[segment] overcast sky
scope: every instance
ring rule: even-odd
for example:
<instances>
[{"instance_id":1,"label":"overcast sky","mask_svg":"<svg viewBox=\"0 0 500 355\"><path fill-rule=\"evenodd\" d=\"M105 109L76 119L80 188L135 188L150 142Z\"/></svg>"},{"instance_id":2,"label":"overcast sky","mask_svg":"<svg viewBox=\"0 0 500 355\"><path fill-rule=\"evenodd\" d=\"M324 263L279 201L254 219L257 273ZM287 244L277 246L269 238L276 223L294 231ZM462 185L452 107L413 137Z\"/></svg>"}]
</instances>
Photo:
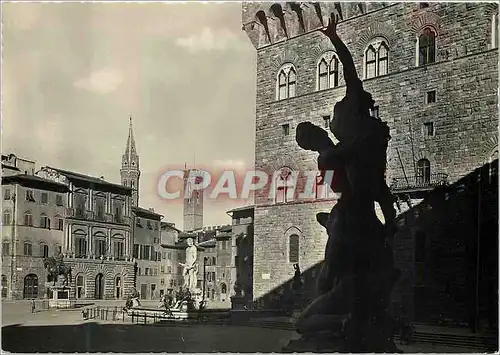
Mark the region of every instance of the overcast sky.
<instances>
[{"instance_id":1,"label":"overcast sky","mask_svg":"<svg viewBox=\"0 0 500 355\"><path fill-rule=\"evenodd\" d=\"M3 39L2 98L3 152L10 152L37 161L37 168L47 165L105 178L113 182L120 182L119 171L128 133L129 115L133 117L134 132L141 166L140 206L165 214L165 219L182 228L182 204L162 201L156 191L159 176L168 165L193 165L195 155L196 165L254 166L255 84L256 53L241 26L241 3L213 4L177 4L145 3L141 4L77 3L65 4L3 3ZM243 203L206 201L204 215L205 225L231 223L226 211Z\"/></svg>"}]
</instances>

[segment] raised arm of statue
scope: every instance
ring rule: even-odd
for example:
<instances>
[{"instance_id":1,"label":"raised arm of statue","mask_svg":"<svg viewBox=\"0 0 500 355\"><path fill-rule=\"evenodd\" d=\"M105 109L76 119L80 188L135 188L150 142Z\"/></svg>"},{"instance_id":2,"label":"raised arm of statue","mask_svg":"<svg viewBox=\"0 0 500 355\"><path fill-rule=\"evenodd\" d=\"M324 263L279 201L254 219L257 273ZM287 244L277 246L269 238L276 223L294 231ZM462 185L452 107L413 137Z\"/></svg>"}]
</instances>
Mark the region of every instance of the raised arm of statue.
<instances>
[{"instance_id":1,"label":"raised arm of statue","mask_svg":"<svg viewBox=\"0 0 500 355\"><path fill-rule=\"evenodd\" d=\"M329 38L336 49L337 54L343 66L344 77L346 84L346 94L357 92L362 88L362 83L357 74L353 59L351 54L346 46L342 41L338 35L336 31L338 20L338 16L332 13L329 20L328 26L320 31L324 34Z\"/></svg>"}]
</instances>

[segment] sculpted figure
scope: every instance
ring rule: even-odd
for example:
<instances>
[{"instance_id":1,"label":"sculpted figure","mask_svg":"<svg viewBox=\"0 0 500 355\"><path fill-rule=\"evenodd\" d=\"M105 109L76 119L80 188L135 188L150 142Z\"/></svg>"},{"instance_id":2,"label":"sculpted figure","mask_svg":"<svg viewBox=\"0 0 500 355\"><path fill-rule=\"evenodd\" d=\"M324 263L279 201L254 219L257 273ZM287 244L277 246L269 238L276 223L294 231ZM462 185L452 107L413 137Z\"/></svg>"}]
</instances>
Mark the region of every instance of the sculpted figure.
<instances>
[{"instance_id":1,"label":"sculpted figure","mask_svg":"<svg viewBox=\"0 0 500 355\"><path fill-rule=\"evenodd\" d=\"M186 259L186 263L178 263L184 267L183 276L184 274L184 285L183 287L187 290L192 291L196 289L197 283L198 264L197 255L197 249L192 238L187 238Z\"/></svg>"},{"instance_id":2,"label":"sculpted figure","mask_svg":"<svg viewBox=\"0 0 500 355\"><path fill-rule=\"evenodd\" d=\"M48 272L48 281L52 281L55 287L59 274L65 277L63 283L66 287L72 280L72 268L64 264L63 257L62 253L59 252L56 256L50 257L44 259L44 267Z\"/></svg>"},{"instance_id":3,"label":"sculpted figure","mask_svg":"<svg viewBox=\"0 0 500 355\"><path fill-rule=\"evenodd\" d=\"M395 211L393 207L393 197L385 182L386 156L387 145L390 138L388 126L370 114L375 102L371 95L365 91L355 69L353 60L347 48L337 35L336 29L338 18L332 14L327 28L322 31L332 42L343 65L346 88L346 96L335 105L330 129L340 143L334 144L323 129L308 122L298 124L296 140L301 148L319 153L318 168L324 178L326 170L334 170L334 175L330 185L333 191L340 193L340 198L330 213L317 213L317 220L329 232L323 267L317 280L318 298L305 309L297 321L298 333L311 334L344 323L344 330L351 350L356 349L373 349L395 351L390 344L387 326L387 308L392 288L399 275L394 268L392 251L386 241L394 232ZM386 223L385 227L377 218L374 208L374 201L380 202Z\"/></svg>"}]
</instances>

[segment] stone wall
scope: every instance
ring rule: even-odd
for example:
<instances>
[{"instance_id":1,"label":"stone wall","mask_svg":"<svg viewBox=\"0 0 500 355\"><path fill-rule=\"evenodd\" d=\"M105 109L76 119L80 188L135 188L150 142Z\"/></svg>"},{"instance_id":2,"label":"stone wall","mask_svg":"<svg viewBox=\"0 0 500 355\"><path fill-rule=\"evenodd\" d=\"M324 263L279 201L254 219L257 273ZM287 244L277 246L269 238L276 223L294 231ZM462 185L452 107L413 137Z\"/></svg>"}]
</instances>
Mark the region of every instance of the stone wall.
<instances>
[{"instance_id":1,"label":"stone wall","mask_svg":"<svg viewBox=\"0 0 500 355\"><path fill-rule=\"evenodd\" d=\"M76 280L79 275L84 276L83 299L95 299L95 294L96 278L99 273L103 274L104 280L103 299L117 299L116 295L116 281L117 277L121 277L121 295L118 299L124 299L133 286L134 270L133 263L122 261L107 261L80 259L65 259L65 263L72 267L72 278L71 287L76 297ZM42 258L34 257L18 256L16 259L16 265L14 269L13 282L11 276L10 257L3 257L2 262L2 275L7 276L7 289L12 292L11 299L22 299L24 296L24 286L25 278L29 275L36 275L38 283L38 298L44 298L47 294L47 290L45 286L48 274L44 267Z\"/></svg>"},{"instance_id":2,"label":"stone wall","mask_svg":"<svg viewBox=\"0 0 500 355\"><path fill-rule=\"evenodd\" d=\"M429 3L429 7L421 10L417 3L398 3L383 7L368 7L356 14L357 8L342 2L345 21L339 24L338 32L352 53L359 75L363 76L364 49L374 37L384 38L389 48L389 74L363 81L365 88L373 94L381 118L389 124L392 137L388 154L388 179L403 176L402 164L408 176L414 175L415 162L422 158L429 159L431 172L447 174L451 183L487 161L497 144L497 125L498 49L492 49L492 18L498 11L497 4L479 3ZM345 91L342 77L337 87L317 92L317 65L322 54L334 48L316 29L322 26L313 4L302 5L305 28L301 31L297 26L296 10L283 7L285 27L289 25L288 40L280 27L284 23L272 12L270 3L243 3L243 25L250 39L257 49L256 144L255 157L256 168L271 172L284 166L300 171L316 169L315 154L303 151L295 143L295 127L304 120L323 125L323 116L329 116L336 102L343 98ZM333 202L291 203L273 206L266 190L256 194L254 257L254 299L260 297L293 277L293 267L287 261L289 229L295 229L300 235L300 266L304 270L321 261L327 236L315 220L316 212L330 210ZM416 59L417 38L427 26L436 32L436 62L425 66L417 66ZM294 64L297 72L296 97L276 101L277 74L281 66L288 63ZM267 17L269 37L256 15L261 9ZM436 90L436 103L425 104L426 92ZM434 136L426 136L423 124L433 122ZM320 8L325 16L334 8L334 3L322 4ZM410 252L414 245L407 244L398 253ZM290 124L289 134L284 136L282 124ZM305 182L299 179L298 190ZM402 165L397 155L399 150Z\"/></svg>"}]
</instances>

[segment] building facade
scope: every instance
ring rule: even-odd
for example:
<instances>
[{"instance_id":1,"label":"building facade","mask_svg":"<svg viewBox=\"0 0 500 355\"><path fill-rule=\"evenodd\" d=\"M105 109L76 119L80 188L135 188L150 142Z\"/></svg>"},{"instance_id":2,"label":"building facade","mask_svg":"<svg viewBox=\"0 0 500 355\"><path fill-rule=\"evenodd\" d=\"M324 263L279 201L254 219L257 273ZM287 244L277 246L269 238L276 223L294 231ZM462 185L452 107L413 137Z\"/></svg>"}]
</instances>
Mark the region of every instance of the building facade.
<instances>
[{"instance_id":1,"label":"building facade","mask_svg":"<svg viewBox=\"0 0 500 355\"><path fill-rule=\"evenodd\" d=\"M45 286L47 275L43 262L43 258L55 255L62 250L65 233L64 222L67 200L69 189L67 185L59 183L32 175L19 174L2 177L3 214L2 225L2 298L14 299L43 297L46 293Z\"/></svg>"},{"instance_id":2,"label":"building facade","mask_svg":"<svg viewBox=\"0 0 500 355\"><path fill-rule=\"evenodd\" d=\"M148 210L133 206L132 211L134 221L133 234L134 241L133 252L133 256L137 265L136 288L139 292L141 299L159 299L163 293L159 290L163 289L161 269L162 264L161 231L160 223L163 216L157 213L152 209Z\"/></svg>"},{"instance_id":3,"label":"building facade","mask_svg":"<svg viewBox=\"0 0 500 355\"><path fill-rule=\"evenodd\" d=\"M330 210L335 201L328 199L329 194L319 194L314 201L297 201L296 191L300 192L304 182L299 174L297 178L292 172L317 170L315 154L300 149L295 142L295 128L299 122L309 121L327 128L334 105L345 95L342 67L329 40L317 30L325 25L330 13L335 12L342 18L337 29L339 35L352 53L358 74L376 102L374 113L389 125L392 138L389 146L387 179L395 190L403 180L407 188L433 188L441 184L451 184L483 164L497 151L498 25L498 4L488 3L331 3L244 3L242 9L243 27L257 52L256 143L255 160L256 168L271 172L282 170L279 187L275 196L259 191L255 197L253 298L259 299L294 277L293 263L299 263L302 270L308 270L323 259L327 235L314 218L317 212ZM408 278L414 283L414 260L400 251L413 248L413 244L395 245L397 266L403 270L403 278ZM426 196L418 196L417 202Z\"/></svg>"},{"instance_id":4,"label":"building facade","mask_svg":"<svg viewBox=\"0 0 500 355\"><path fill-rule=\"evenodd\" d=\"M229 211L232 218L231 239L231 252L232 256L231 263L231 282L230 287L231 295L243 297L243 302L247 307L252 304L253 298L253 257L254 253L253 234L253 230L254 206L246 206Z\"/></svg>"},{"instance_id":5,"label":"building facade","mask_svg":"<svg viewBox=\"0 0 500 355\"><path fill-rule=\"evenodd\" d=\"M183 281L182 268L179 268L179 263L182 258L181 254L183 253L182 247L178 243L180 230L176 229L174 224L165 222L161 222L161 242L162 264L160 267L160 273L162 277L160 292L165 293L176 290L183 285Z\"/></svg>"},{"instance_id":6,"label":"building facade","mask_svg":"<svg viewBox=\"0 0 500 355\"><path fill-rule=\"evenodd\" d=\"M102 179L51 167L44 167L37 172L37 176L66 185L69 191L66 197L63 233L63 237L61 241L62 252L65 256L65 262L72 266L76 298L105 299L124 299L127 291L133 287L134 271L132 255L133 239L131 227L131 205L132 189L124 186L108 182Z\"/></svg>"}]
</instances>

